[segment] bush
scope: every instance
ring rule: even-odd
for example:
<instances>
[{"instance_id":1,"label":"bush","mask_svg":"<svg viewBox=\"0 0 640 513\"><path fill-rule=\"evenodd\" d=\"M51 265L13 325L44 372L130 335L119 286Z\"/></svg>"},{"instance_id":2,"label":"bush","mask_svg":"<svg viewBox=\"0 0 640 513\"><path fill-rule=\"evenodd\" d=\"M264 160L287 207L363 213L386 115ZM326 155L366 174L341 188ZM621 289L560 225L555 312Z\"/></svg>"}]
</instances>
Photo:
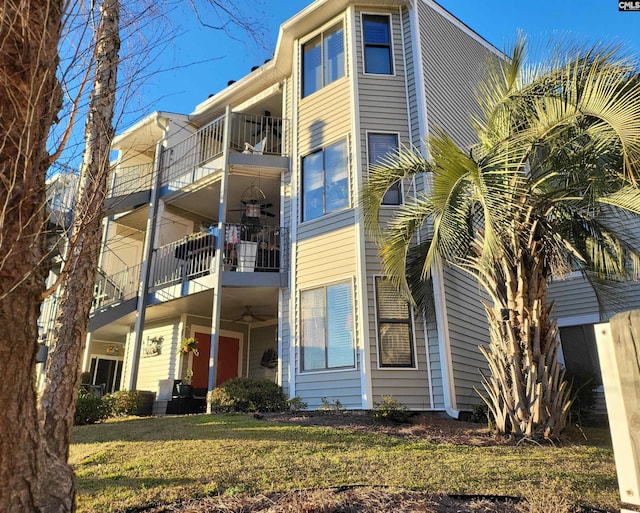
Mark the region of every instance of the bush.
<instances>
[{"instance_id":1,"label":"bush","mask_svg":"<svg viewBox=\"0 0 640 513\"><path fill-rule=\"evenodd\" d=\"M374 408L371 412L371 417L377 421L391 421L401 423L405 423L409 421L409 413L405 405L396 400L395 401L391 395L382 395L382 402L374 402Z\"/></svg>"},{"instance_id":2,"label":"bush","mask_svg":"<svg viewBox=\"0 0 640 513\"><path fill-rule=\"evenodd\" d=\"M104 400L110 403L111 415L115 417L124 416L136 415L138 409L142 406L143 400L142 392L136 391L126 391L118 391L112 394L105 396Z\"/></svg>"},{"instance_id":3,"label":"bush","mask_svg":"<svg viewBox=\"0 0 640 513\"><path fill-rule=\"evenodd\" d=\"M292 412L298 412L304 410L308 407L308 404L301 399L301 398L297 396L293 398L288 400L288 410Z\"/></svg>"},{"instance_id":4,"label":"bush","mask_svg":"<svg viewBox=\"0 0 640 513\"><path fill-rule=\"evenodd\" d=\"M110 402L100 397L97 397L81 388L78 398L74 415L74 425L79 425L94 424L103 420L110 416Z\"/></svg>"},{"instance_id":5,"label":"bush","mask_svg":"<svg viewBox=\"0 0 640 513\"><path fill-rule=\"evenodd\" d=\"M209 393L207 399L212 411L221 413L230 412L270 412L287 411L289 404L281 387L274 382L264 379L235 378L224 383Z\"/></svg>"}]
</instances>

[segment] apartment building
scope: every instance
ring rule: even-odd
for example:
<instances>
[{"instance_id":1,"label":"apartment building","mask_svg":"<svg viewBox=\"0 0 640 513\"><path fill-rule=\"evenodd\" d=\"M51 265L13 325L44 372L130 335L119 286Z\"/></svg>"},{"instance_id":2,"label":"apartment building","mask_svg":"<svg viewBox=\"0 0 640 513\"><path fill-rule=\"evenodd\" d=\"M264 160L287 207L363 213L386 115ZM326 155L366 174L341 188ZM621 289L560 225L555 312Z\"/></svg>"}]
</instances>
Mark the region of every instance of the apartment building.
<instances>
[{"instance_id":1,"label":"apartment building","mask_svg":"<svg viewBox=\"0 0 640 513\"><path fill-rule=\"evenodd\" d=\"M124 388L155 391L157 412L164 413L175 395L174 383L192 374L192 386L201 395L227 379L241 376L276 380L290 397L300 397L312 410L335 400L348 409L370 409L387 394L413 410L445 411L454 417L481 401L474 390L479 384L479 369L486 366L477 346L487 341L486 323L477 285L457 272L444 271L433 278L433 304L425 311L414 310L396 294L382 274L376 246L366 237L356 202L369 165L399 145L423 147L423 138L436 129L443 129L463 145L474 142L468 122L477 109L473 89L485 72L487 62L501 53L432 0L318 0L281 25L274 58L196 106L190 114L154 112L116 138L112 148L118 152L106 211L98 284L83 368L109 391ZM385 198L382 215L428 186L425 179L398 184ZM182 340L196 338L198 351L180 351Z\"/></svg>"}]
</instances>

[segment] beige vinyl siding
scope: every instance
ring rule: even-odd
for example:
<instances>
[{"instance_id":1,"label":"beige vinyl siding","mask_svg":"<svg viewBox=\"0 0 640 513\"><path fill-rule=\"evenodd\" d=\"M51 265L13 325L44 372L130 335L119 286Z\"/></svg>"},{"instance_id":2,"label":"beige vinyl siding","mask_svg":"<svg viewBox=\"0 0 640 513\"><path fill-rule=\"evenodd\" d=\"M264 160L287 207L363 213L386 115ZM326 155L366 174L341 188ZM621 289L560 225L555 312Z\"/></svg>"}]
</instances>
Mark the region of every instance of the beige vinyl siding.
<instances>
[{"instance_id":1,"label":"beige vinyl siding","mask_svg":"<svg viewBox=\"0 0 640 513\"><path fill-rule=\"evenodd\" d=\"M179 317L172 321L165 320L160 324L153 325L146 327L143 333L139 367L136 388L139 390L149 390L158 393L160 380L170 380L176 378L174 373L177 357L176 350L180 335L179 330L180 326ZM156 337L163 337L163 342L161 347L160 354L151 356L145 355L145 347L147 340Z\"/></svg>"},{"instance_id":2,"label":"beige vinyl siding","mask_svg":"<svg viewBox=\"0 0 640 513\"><path fill-rule=\"evenodd\" d=\"M481 344L488 344L489 336L484 308L481 302L481 294L477 282L461 271L453 269L447 269L444 280L451 360L456 397L457 409L462 410L468 410L482 401L474 389L481 387L481 376L478 369L488 370L487 363L477 347Z\"/></svg>"},{"instance_id":3,"label":"beige vinyl siding","mask_svg":"<svg viewBox=\"0 0 640 513\"><path fill-rule=\"evenodd\" d=\"M296 269L299 290L311 286L341 280L354 275L356 270L355 235L354 227L350 226L298 241Z\"/></svg>"},{"instance_id":4,"label":"beige vinyl siding","mask_svg":"<svg viewBox=\"0 0 640 513\"><path fill-rule=\"evenodd\" d=\"M407 85L405 81L405 70L403 57L402 20L398 9L387 11L376 9L364 8L356 12L356 49L359 65L357 72L360 131L359 143L365 178L368 171L368 159L367 136L368 132L398 133L401 145L408 145L410 141L409 122L407 106ZM373 402L380 402L383 395L391 395L410 409L425 410L430 408L429 387L424 326L420 315L415 313L412 328L414 334L416 369L405 369L379 368L378 357L377 324L375 302L374 275L381 274L380 258L376 246L369 240L365 244L368 299L369 346ZM376 75L364 73L361 21L363 14L390 14L392 35L394 75ZM382 207L381 216L383 220L390 217L393 207ZM403 191L406 195L409 184L403 184Z\"/></svg>"},{"instance_id":5,"label":"beige vinyl siding","mask_svg":"<svg viewBox=\"0 0 640 513\"><path fill-rule=\"evenodd\" d=\"M322 398L326 398L329 403L334 404L337 399L345 409L362 409L362 402L360 372L357 368L353 370L329 371L313 373L299 373L296 378L296 395L302 399L307 405L307 409L312 410L319 409L322 405Z\"/></svg>"},{"instance_id":6,"label":"beige vinyl siding","mask_svg":"<svg viewBox=\"0 0 640 513\"><path fill-rule=\"evenodd\" d=\"M548 293L548 302L555 302L555 306L552 314L554 318L558 319L591 315L598 315L599 311L598 302L592 287L587 280L581 277L569 278L571 279L553 281L549 286Z\"/></svg>"},{"instance_id":7,"label":"beige vinyl siding","mask_svg":"<svg viewBox=\"0 0 640 513\"><path fill-rule=\"evenodd\" d=\"M480 114L474 94L476 85L485 75L488 61L496 57L486 47L422 2L417 2L419 20L421 35L421 48L424 68L423 72L427 109L427 116L430 135L438 128L451 136L459 144L467 146L476 142L476 138L470 126L470 121L473 114Z\"/></svg>"},{"instance_id":8,"label":"beige vinyl siding","mask_svg":"<svg viewBox=\"0 0 640 513\"><path fill-rule=\"evenodd\" d=\"M292 347L294 343L291 326L289 322L289 313L295 302L291 300L291 289L287 287L282 291L279 312L282 317L282 331L279 335L281 340L281 352L279 352L280 366L280 370L281 374L280 379L281 385L286 395L290 396L291 387L290 385L292 377L289 372L292 352Z\"/></svg>"},{"instance_id":9,"label":"beige vinyl siding","mask_svg":"<svg viewBox=\"0 0 640 513\"><path fill-rule=\"evenodd\" d=\"M248 372L247 377L254 379L267 379L271 381L276 381L277 368L268 368L261 365L262 357L265 351L271 349L277 352L277 342L276 338L277 326L275 323L268 326L262 326L251 329L250 334L248 357Z\"/></svg>"},{"instance_id":10,"label":"beige vinyl siding","mask_svg":"<svg viewBox=\"0 0 640 513\"><path fill-rule=\"evenodd\" d=\"M405 62L406 68L405 73L408 104L410 115L410 142L418 148L422 142L422 136L419 123L416 75L417 67L416 56L414 56L414 45L413 40L414 36L411 31L411 18L408 9L402 8L402 14L403 42L405 54Z\"/></svg>"},{"instance_id":11,"label":"beige vinyl siding","mask_svg":"<svg viewBox=\"0 0 640 513\"><path fill-rule=\"evenodd\" d=\"M298 153L302 156L333 141L339 140L349 132L351 124L350 93L351 88L347 77L343 77L326 86L310 96L301 100L298 107Z\"/></svg>"}]
</instances>

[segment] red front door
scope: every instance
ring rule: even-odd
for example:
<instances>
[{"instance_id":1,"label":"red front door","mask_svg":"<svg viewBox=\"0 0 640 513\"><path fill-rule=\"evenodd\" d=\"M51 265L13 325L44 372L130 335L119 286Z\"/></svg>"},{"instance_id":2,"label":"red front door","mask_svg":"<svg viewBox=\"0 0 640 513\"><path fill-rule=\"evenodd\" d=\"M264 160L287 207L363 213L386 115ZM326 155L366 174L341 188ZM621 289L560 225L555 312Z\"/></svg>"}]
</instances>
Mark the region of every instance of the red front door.
<instances>
[{"instance_id":1,"label":"red front door","mask_svg":"<svg viewBox=\"0 0 640 513\"><path fill-rule=\"evenodd\" d=\"M216 386L230 379L238 377L239 339L221 336L219 337L218 358L218 364ZM209 360L209 356L211 344L211 337L209 334L196 332L195 337L198 342L199 357L194 355L192 366L193 373L192 384L194 388L208 388Z\"/></svg>"}]
</instances>

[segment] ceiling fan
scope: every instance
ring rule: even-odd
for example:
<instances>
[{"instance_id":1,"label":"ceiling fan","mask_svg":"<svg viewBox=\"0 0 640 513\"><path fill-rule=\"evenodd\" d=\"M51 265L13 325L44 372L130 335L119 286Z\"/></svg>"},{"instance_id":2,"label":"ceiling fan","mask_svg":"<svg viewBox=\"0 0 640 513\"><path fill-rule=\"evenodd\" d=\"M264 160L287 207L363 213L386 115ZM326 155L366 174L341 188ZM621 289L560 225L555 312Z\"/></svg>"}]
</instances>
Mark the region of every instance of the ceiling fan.
<instances>
[{"instance_id":1,"label":"ceiling fan","mask_svg":"<svg viewBox=\"0 0 640 513\"><path fill-rule=\"evenodd\" d=\"M246 323L250 323L258 321L263 321L267 320L267 317L258 316L253 313L250 305L245 305L244 310L241 316L233 322L237 322L241 321ZM272 316L267 316L270 317Z\"/></svg>"},{"instance_id":2,"label":"ceiling fan","mask_svg":"<svg viewBox=\"0 0 640 513\"><path fill-rule=\"evenodd\" d=\"M257 218L261 216L270 217L276 217L276 215L268 211L269 208L273 207L273 203L267 202L265 193L258 187L254 183L242 193L240 201L245 208L239 209L230 209L229 212L238 211L243 212L243 223L247 221L248 218Z\"/></svg>"}]
</instances>

